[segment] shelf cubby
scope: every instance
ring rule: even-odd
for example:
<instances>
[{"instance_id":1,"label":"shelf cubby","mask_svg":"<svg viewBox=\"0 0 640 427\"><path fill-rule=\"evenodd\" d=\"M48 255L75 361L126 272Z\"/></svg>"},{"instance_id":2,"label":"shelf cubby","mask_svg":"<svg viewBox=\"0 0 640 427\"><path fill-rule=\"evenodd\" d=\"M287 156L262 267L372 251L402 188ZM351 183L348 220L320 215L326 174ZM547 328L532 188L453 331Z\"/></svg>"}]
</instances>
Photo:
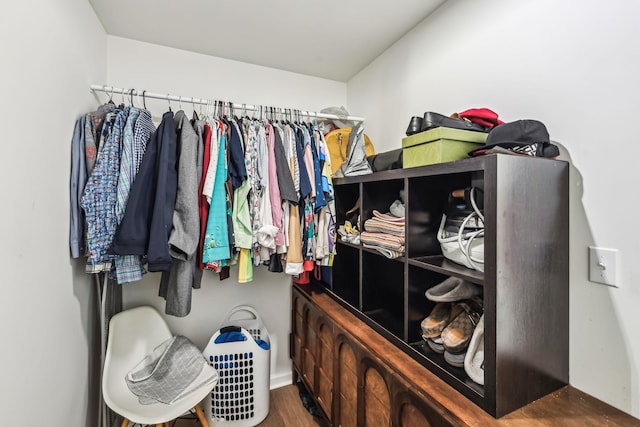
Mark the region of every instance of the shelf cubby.
<instances>
[{"instance_id":1,"label":"shelf cubby","mask_svg":"<svg viewBox=\"0 0 640 427\"><path fill-rule=\"evenodd\" d=\"M331 288L333 293L349 304L355 307L360 307L360 302L359 292L360 286L360 250L350 245L338 244L337 249L337 253L333 262L331 278Z\"/></svg>"},{"instance_id":2,"label":"shelf cubby","mask_svg":"<svg viewBox=\"0 0 640 427\"><path fill-rule=\"evenodd\" d=\"M380 326L397 336L404 336L404 288L402 282L397 282L397 277L403 275L403 263L396 260L388 259L381 255L367 252L362 254L362 263L368 267L362 271L362 306L361 311Z\"/></svg>"}]
</instances>

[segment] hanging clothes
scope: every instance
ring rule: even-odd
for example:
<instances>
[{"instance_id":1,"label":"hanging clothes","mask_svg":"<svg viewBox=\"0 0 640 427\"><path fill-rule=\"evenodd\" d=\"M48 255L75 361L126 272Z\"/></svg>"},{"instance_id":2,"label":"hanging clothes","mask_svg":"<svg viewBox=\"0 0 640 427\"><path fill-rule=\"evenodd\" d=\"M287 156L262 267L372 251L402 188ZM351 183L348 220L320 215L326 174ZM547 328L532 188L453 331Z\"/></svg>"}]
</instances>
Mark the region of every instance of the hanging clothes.
<instances>
[{"instance_id":1,"label":"hanging clothes","mask_svg":"<svg viewBox=\"0 0 640 427\"><path fill-rule=\"evenodd\" d=\"M205 124L204 129L203 166L199 188L198 210L200 219L200 236L197 255L197 262L199 270L204 270L203 255L202 244L204 241L209 210L209 204L213 191L213 183L206 187L205 184L209 176L212 154L211 155L212 128L209 124ZM217 151L213 162L217 167ZM214 177L211 181L215 181L215 172ZM215 138L217 139L217 133Z\"/></svg>"},{"instance_id":2,"label":"hanging clothes","mask_svg":"<svg viewBox=\"0 0 640 427\"><path fill-rule=\"evenodd\" d=\"M276 230L274 238L274 243L276 247L284 245L284 236L282 226L283 209L282 208L282 199L280 191L280 185L278 177L276 154L276 140L274 127L268 122L266 122L267 152L268 160L268 183L271 212L271 221Z\"/></svg>"},{"instance_id":3,"label":"hanging clothes","mask_svg":"<svg viewBox=\"0 0 640 427\"><path fill-rule=\"evenodd\" d=\"M87 175L85 151L84 143L85 139L85 128L86 116L82 115L76 122L71 144L70 204L70 235L69 237L71 258L78 258L84 255L85 251L85 215L80 203L83 195L87 180Z\"/></svg>"},{"instance_id":4,"label":"hanging clothes","mask_svg":"<svg viewBox=\"0 0 640 427\"><path fill-rule=\"evenodd\" d=\"M112 253L120 255L147 255L149 271L166 271L170 269L171 261L168 246L169 235L171 230L177 187L176 158L177 135L175 128L173 112L168 112L163 115L161 122L148 145L138 174L132 186L124 216L118 228L111 249Z\"/></svg>"},{"instance_id":5,"label":"hanging clothes","mask_svg":"<svg viewBox=\"0 0 640 427\"><path fill-rule=\"evenodd\" d=\"M219 143L218 160L216 170L216 176L212 196L204 242L203 243L203 263L208 263L223 260L228 258L230 251L228 237L226 213L226 194L225 183L227 174L226 157L226 135L222 132L219 138Z\"/></svg>"},{"instance_id":6,"label":"hanging clothes","mask_svg":"<svg viewBox=\"0 0 640 427\"><path fill-rule=\"evenodd\" d=\"M120 146L127 115L129 109L121 110L117 109L108 115L103 125L102 135L104 142L100 147L95 164L84 190L81 205L85 213L87 229L87 241L88 255L86 271L90 273L96 273L110 270L113 256L107 253L115 235L117 224L116 206L117 198L117 188L120 159Z\"/></svg>"},{"instance_id":7,"label":"hanging clothes","mask_svg":"<svg viewBox=\"0 0 640 427\"><path fill-rule=\"evenodd\" d=\"M286 258L285 273L292 275L297 275L303 273L302 238L300 218L300 209L298 204L289 203L288 234L288 248ZM287 142L285 145L287 155L289 159L289 166L296 191L297 201L298 203L305 198L301 194L301 188L304 187L303 191L309 188L307 174L302 172L305 163L300 163L301 149L299 141L296 141L295 130L288 124L285 128L285 134ZM306 186L301 182L305 179Z\"/></svg>"},{"instance_id":8,"label":"hanging clothes","mask_svg":"<svg viewBox=\"0 0 640 427\"><path fill-rule=\"evenodd\" d=\"M197 267L196 256L199 240L198 189L198 183L202 168L202 152L199 148L201 144L198 134L191 124L184 111L178 111L174 117L174 121L177 133L178 161L177 187L175 208L173 214L173 227L169 240L169 252L172 258L170 270L162 273L160 285L159 295L166 300L166 314L182 317L188 315L191 309L191 303L192 289L200 287L201 274Z\"/></svg>"},{"instance_id":9,"label":"hanging clothes","mask_svg":"<svg viewBox=\"0 0 640 427\"><path fill-rule=\"evenodd\" d=\"M124 129L124 133L121 150L120 169L117 188L117 197L116 212L118 225L123 218L129 195L131 186L135 178L138 168L136 164L136 159L140 158L140 151L145 148L136 144L134 138L134 128L141 111L137 108L131 106ZM114 262L116 279L119 284L127 283L141 280L142 276L146 271L142 266L142 261L140 255L120 255L116 257Z\"/></svg>"},{"instance_id":10,"label":"hanging clothes","mask_svg":"<svg viewBox=\"0 0 640 427\"><path fill-rule=\"evenodd\" d=\"M97 158L98 150L100 146L101 140L104 140L102 132L104 121L108 114L113 112L116 108L115 104L110 101L99 107L96 111L88 113L85 118L85 139L84 143L85 155L85 162L87 175L91 175Z\"/></svg>"},{"instance_id":11,"label":"hanging clothes","mask_svg":"<svg viewBox=\"0 0 640 427\"><path fill-rule=\"evenodd\" d=\"M146 271L160 272L159 293L166 301L166 314L185 317L191 310L192 290L200 287L203 271L216 272L221 280L229 277L229 266L238 265L238 283L253 281L254 269L264 263L270 271L298 275L310 271L317 265L331 266L335 252L335 208L329 153L323 134L314 126L305 123L251 118L205 116L203 120L195 115L191 121L183 111L164 113L156 130L148 110L132 106L119 108L110 101L94 111L79 117L75 124L71 147L72 153L70 191L70 248L72 257L87 256L87 272L108 271L120 284L138 281Z\"/></svg>"}]
</instances>

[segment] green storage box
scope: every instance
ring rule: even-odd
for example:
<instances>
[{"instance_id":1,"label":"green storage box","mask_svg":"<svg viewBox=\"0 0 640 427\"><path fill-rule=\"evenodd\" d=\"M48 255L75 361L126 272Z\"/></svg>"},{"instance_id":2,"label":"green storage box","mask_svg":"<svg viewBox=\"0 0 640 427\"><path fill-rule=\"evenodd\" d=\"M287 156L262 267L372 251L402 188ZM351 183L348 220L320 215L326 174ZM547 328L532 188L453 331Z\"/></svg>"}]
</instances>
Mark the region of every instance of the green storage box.
<instances>
[{"instance_id":1,"label":"green storage box","mask_svg":"<svg viewBox=\"0 0 640 427\"><path fill-rule=\"evenodd\" d=\"M402 139L403 159L403 168L408 168L427 165L447 162L469 158L468 152L484 145L487 137L487 133L464 130L442 127L438 127L406 137Z\"/></svg>"}]
</instances>

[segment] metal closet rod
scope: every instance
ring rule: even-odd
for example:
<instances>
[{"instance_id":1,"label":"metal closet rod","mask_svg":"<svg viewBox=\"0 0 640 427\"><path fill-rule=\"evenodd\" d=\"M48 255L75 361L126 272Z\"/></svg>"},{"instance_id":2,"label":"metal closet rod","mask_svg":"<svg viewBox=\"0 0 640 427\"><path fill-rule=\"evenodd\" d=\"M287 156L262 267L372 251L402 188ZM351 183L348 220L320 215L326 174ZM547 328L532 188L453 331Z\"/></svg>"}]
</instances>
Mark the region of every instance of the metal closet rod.
<instances>
[{"instance_id":1,"label":"metal closet rod","mask_svg":"<svg viewBox=\"0 0 640 427\"><path fill-rule=\"evenodd\" d=\"M135 89L129 89L103 85L91 84L89 88L93 91L100 91L109 94L121 94L133 96L143 95L145 97L170 101L183 102L192 104L209 105L214 105L215 101L208 99L178 96L174 95L149 92L145 91L141 92ZM266 112L270 112L269 108L275 108L274 112L279 113L284 113L288 114L291 112L300 114L309 117L345 120L363 122L366 120L362 117L352 116L341 116L333 114L304 111L274 107L264 106ZM261 106L250 105L246 104L237 104L224 101L227 107L231 107L238 110L260 111Z\"/></svg>"}]
</instances>

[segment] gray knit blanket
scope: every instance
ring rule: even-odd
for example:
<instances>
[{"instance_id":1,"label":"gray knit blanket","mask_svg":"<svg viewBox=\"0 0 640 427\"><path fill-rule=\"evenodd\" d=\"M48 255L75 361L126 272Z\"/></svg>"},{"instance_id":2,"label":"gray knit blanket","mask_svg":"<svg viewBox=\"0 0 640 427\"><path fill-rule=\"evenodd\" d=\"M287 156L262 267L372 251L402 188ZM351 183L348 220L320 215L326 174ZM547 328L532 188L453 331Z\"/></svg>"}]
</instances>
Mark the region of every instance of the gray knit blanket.
<instances>
[{"instance_id":1,"label":"gray knit blanket","mask_svg":"<svg viewBox=\"0 0 640 427\"><path fill-rule=\"evenodd\" d=\"M160 344L152 353L148 355L140 362L126 375L125 380L130 390L138 397L141 404L152 404L160 402L167 404L173 403L206 384L211 384L212 389L218 377L217 371L210 366L199 349L183 336L176 336Z\"/></svg>"}]
</instances>

